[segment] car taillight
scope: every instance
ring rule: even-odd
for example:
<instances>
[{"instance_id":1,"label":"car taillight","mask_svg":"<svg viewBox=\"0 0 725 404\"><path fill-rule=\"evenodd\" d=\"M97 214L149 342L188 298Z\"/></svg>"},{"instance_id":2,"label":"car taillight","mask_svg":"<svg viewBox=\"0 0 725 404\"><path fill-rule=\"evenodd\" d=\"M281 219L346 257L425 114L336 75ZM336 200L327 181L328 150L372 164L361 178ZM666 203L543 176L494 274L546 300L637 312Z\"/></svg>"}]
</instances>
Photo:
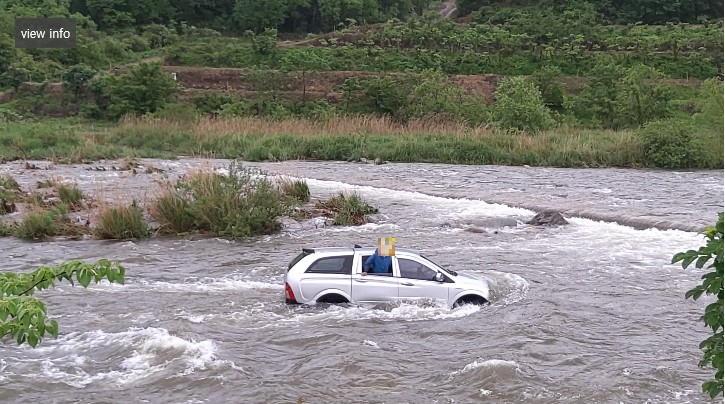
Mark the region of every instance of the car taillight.
<instances>
[{"instance_id":1,"label":"car taillight","mask_svg":"<svg viewBox=\"0 0 725 404\"><path fill-rule=\"evenodd\" d=\"M285 283L285 298L288 304L289 303L297 303L293 292L291 287L289 283Z\"/></svg>"}]
</instances>

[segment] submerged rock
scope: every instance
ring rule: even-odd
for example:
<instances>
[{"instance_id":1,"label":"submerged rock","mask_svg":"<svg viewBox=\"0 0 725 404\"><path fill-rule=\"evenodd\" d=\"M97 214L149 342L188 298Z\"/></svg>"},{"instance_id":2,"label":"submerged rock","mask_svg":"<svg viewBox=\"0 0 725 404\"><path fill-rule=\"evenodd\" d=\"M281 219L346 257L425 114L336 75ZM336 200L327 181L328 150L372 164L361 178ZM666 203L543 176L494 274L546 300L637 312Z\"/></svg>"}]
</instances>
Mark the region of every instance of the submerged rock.
<instances>
[{"instance_id":1,"label":"submerged rock","mask_svg":"<svg viewBox=\"0 0 725 404\"><path fill-rule=\"evenodd\" d=\"M570 223L558 212L551 210L547 210L539 213L534 216L535 217L526 223L532 225L544 226L548 226L565 225Z\"/></svg>"}]
</instances>

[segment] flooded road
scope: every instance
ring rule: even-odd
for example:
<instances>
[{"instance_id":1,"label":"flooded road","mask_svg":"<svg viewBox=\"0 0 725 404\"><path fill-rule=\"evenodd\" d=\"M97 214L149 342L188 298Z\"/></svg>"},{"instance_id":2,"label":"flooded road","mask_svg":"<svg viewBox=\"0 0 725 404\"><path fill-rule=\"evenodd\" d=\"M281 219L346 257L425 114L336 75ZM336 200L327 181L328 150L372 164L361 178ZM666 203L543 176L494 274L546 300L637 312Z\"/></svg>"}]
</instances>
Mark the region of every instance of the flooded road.
<instances>
[{"instance_id":1,"label":"flooded road","mask_svg":"<svg viewBox=\"0 0 725 404\"><path fill-rule=\"evenodd\" d=\"M85 289L64 284L40 294L61 326L59 339L47 339L37 348L0 345L0 401L7 403L46 401L61 403L206 403L235 402L266 403L434 403L503 402L572 403L592 402L715 403L700 392L700 384L714 373L697 367L701 355L697 344L709 334L698 318L710 300L684 300L684 293L698 283L703 271L668 264L674 253L701 246L703 238L692 231L713 223L723 203L723 171L684 172L400 164L370 165L314 162L256 163L267 171L307 178L313 196L320 197L341 191L356 191L381 210L372 223L358 227L290 229L276 235L235 242L219 239L162 238L131 242L87 241L24 242L11 238L0 239L4 270L27 271L39 265L73 259L117 258L127 266L126 285L98 284ZM493 303L485 308L466 306L451 310L432 302L363 306L291 307L283 303L282 277L287 264L303 247L369 245L382 236L396 236L398 246L418 249L441 265L466 273L484 273L498 282ZM57 166L50 170L20 170L18 162L0 165L0 175L12 174L27 190L43 177L59 176L75 180L87 191L123 197L151 198L154 174L86 170L86 166ZM563 227L495 226L499 223L529 220L540 207L562 210L572 225ZM224 168L228 162L192 160L168 161L142 160L176 174L205 163ZM471 223L484 229L480 234L463 230Z\"/></svg>"}]
</instances>

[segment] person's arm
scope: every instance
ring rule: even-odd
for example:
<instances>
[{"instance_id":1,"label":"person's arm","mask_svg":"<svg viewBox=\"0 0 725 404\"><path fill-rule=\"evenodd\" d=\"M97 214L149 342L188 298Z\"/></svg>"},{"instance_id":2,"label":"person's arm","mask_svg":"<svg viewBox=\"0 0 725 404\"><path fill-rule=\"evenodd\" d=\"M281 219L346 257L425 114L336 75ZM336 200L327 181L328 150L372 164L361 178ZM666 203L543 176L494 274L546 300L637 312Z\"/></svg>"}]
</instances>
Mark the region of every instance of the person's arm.
<instances>
[{"instance_id":1,"label":"person's arm","mask_svg":"<svg viewBox=\"0 0 725 404\"><path fill-rule=\"evenodd\" d=\"M363 268L363 272L368 272L373 261L375 256L375 254L371 255L371 257L370 255L364 263Z\"/></svg>"}]
</instances>

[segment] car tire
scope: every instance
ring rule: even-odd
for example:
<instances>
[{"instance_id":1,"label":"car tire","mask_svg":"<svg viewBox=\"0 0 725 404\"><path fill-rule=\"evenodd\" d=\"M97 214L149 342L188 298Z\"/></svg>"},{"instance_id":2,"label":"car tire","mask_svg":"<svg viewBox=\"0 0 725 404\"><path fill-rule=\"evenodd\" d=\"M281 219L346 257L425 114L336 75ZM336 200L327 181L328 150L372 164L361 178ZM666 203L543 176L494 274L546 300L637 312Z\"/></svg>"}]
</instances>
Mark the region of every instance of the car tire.
<instances>
[{"instance_id":1,"label":"car tire","mask_svg":"<svg viewBox=\"0 0 725 404\"><path fill-rule=\"evenodd\" d=\"M318 300L317 298L317 303L328 303L332 304L349 303L349 301L343 296L339 294L330 293L332 294L328 294L321 296Z\"/></svg>"},{"instance_id":2,"label":"car tire","mask_svg":"<svg viewBox=\"0 0 725 404\"><path fill-rule=\"evenodd\" d=\"M483 306L489 303L487 300L482 297L474 295L468 295L460 298L454 303L453 308L459 307L465 304L470 304L479 305Z\"/></svg>"}]
</instances>

